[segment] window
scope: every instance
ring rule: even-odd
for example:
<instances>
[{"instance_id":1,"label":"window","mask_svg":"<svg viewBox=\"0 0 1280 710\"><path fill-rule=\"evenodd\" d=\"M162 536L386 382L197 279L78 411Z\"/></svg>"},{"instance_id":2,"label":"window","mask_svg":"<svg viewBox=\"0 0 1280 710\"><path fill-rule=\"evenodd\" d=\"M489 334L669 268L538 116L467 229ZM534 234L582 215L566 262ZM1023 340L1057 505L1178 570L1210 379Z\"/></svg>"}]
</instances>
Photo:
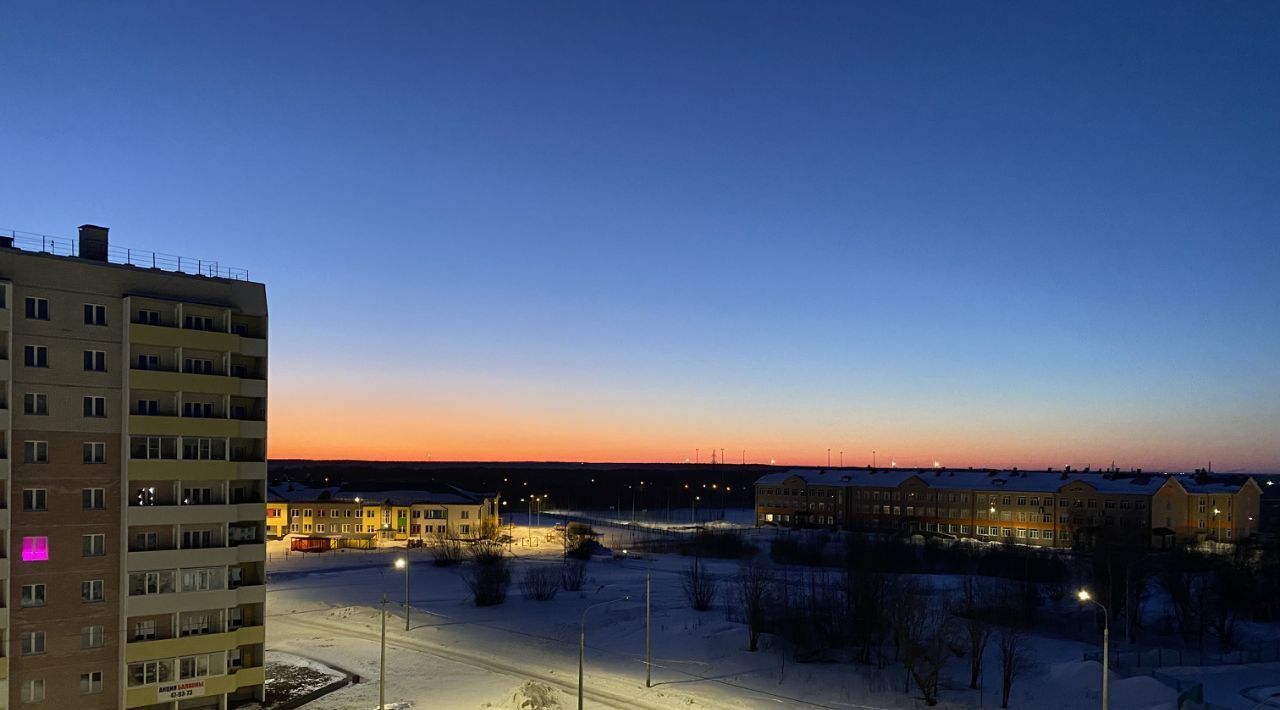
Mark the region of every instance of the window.
<instances>
[{"instance_id":1,"label":"window","mask_svg":"<svg viewBox=\"0 0 1280 710\"><path fill-rule=\"evenodd\" d=\"M80 694L95 694L103 692L102 671L95 671L80 675Z\"/></svg>"},{"instance_id":2,"label":"window","mask_svg":"<svg viewBox=\"0 0 1280 710\"><path fill-rule=\"evenodd\" d=\"M137 401L137 415L145 415L154 416L158 414L158 400L151 400L141 399Z\"/></svg>"},{"instance_id":3,"label":"window","mask_svg":"<svg viewBox=\"0 0 1280 710\"><path fill-rule=\"evenodd\" d=\"M21 587L21 606L26 608L33 607L40 607L46 604L46 584L28 584Z\"/></svg>"},{"instance_id":4,"label":"window","mask_svg":"<svg viewBox=\"0 0 1280 710\"><path fill-rule=\"evenodd\" d=\"M84 580L81 586L82 602L99 602L104 600L104 580Z\"/></svg>"},{"instance_id":5,"label":"window","mask_svg":"<svg viewBox=\"0 0 1280 710\"><path fill-rule=\"evenodd\" d=\"M106 320L106 309L104 305L94 304L84 304L84 324L91 325L103 326L107 325Z\"/></svg>"},{"instance_id":6,"label":"window","mask_svg":"<svg viewBox=\"0 0 1280 710\"><path fill-rule=\"evenodd\" d=\"M198 358L184 358L184 372L194 374L214 374L213 369L213 360Z\"/></svg>"},{"instance_id":7,"label":"window","mask_svg":"<svg viewBox=\"0 0 1280 710\"><path fill-rule=\"evenodd\" d=\"M23 507L24 511L47 511L47 489L23 489Z\"/></svg>"},{"instance_id":8,"label":"window","mask_svg":"<svg viewBox=\"0 0 1280 710\"><path fill-rule=\"evenodd\" d=\"M156 638L156 620L145 620L136 622L134 626L133 637L134 641L141 640L148 640Z\"/></svg>"},{"instance_id":9,"label":"window","mask_svg":"<svg viewBox=\"0 0 1280 710\"><path fill-rule=\"evenodd\" d=\"M180 679L187 679L208 676L210 671L210 655L199 655L181 658L178 663Z\"/></svg>"},{"instance_id":10,"label":"window","mask_svg":"<svg viewBox=\"0 0 1280 710\"><path fill-rule=\"evenodd\" d=\"M240 648L227 650L227 661L228 673L234 672L238 670L242 667L242 652Z\"/></svg>"},{"instance_id":11,"label":"window","mask_svg":"<svg viewBox=\"0 0 1280 710\"><path fill-rule=\"evenodd\" d=\"M83 416L88 417L106 417L106 402L105 397L97 396L83 396Z\"/></svg>"},{"instance_id":12,"label":"window","mask_svg":"<svg viewBox=\"0 0 1280 710\"><path fill-rule=\"evenodd\" d=\"M130 596L137 596L159 594L167 594L175 592L174 581L175 573L171 570L161 570L157 571L133 573L129 574Z\"/></svg>"},{"instance_id":13,"label":"window","mask_svg":"<svg viewBox=\"0 0 1280 710\"><path fill-rule=\"evenodd\" d=\"M44 631L32 631L21 633L21 655L25 656L43 654L45 650L46 635Z\"/></svg>"},{"instance_id":14,"label":"window","mask_svg":"<svg viewBox=\"0 0 1280 710\"><path fill-rule=\"evenodd\" d=\"M206 614L195 614L183 617L180 629L180 636L202 635L211 632L210 617Z\"/></svg>"},{"instance_id":15,"label":"window","mask_svg":"<svg viewBox=\"0 0 1280 710\"><path fill-rule=\"evenodd\" d=\"M49 367L48 362L48 350L47 346L39 345L24 345L24 366L31 367L45 368Z\"/></svg>"},{"instance_id":16,"label":"window","mask_svg":"<svg viewBox=\"0 0 1280 710\"><path fill-rule=\"evenodd\" d=\"M83 459L84 463L102 464L106 462L106 446L105 442L85 442L83 445Z\"/></svg>"},{"instance_id":17,"label":"window","mask_svg":"<svg viewBox=\"0 0 1280 710\"><path fill-rule=\"evenodd\" d=\"M84 350L83 355L84 371L106 372L106 355L105 351L89 350Z\"/></svg>"},{"instance_id":18,"label":"window","mask_svg":"<svg viewBox=\"0 0 1280 710\"><path fill-rule=\"evenodd\" d=\"M220 329L216 328L213 317L186 314L184 321L184 328L189 329L208 331L215 331Z\"/></svg>"},{"instance_id":19,"label":"window","mask_svg":"<svg viewBox=\"0 0 1280 710\"><path fill-rule=\"evenodd\" d=\"M49 441L23 441L22 446L22 459L23 463L49 463Z\"/></svg>"},{"instance_id":20,"label":"window","mask_svg":"<svg viewBox=\"0 0 1280 710\"><path fill-rule=\"evenodd\" d=\"M28 536L22 539L22 558L23 562L48 561L48 540L47 536Z\"/></svg>"},{"instance_id":21,"label":"window","mask_svg":"<svg viewBox=\"0 0 1280 710\"><path fill-rule=\"evenodd\" d=\"M25 393L23 401L23 413L27 415L48 415L48 395L44 393Z\"/></svg>"},{"instance_id":22,"label":"window","mask_svg":"<svg viewBox=\"0 0 1280 710\"><path fill-rule=\"evenodd\" d=\"M158 355L150 354L139 354L137 369L144 370L159 370L159 359Z\"/></svg>"},{"instance_id":23,"label":"window","mask_svg":"<svg viewBox=\"0 0 1280 710\"><path fill-rule=\"evenodd\" d=\"M206 402L183 402L183 416L187 417L210 418L214 416L213 411L213 404Z\"/></svg>"},{"instance_id":24,"label":"window","mask_svg":"<svg viewBox=\"0 0 1280 710\"><path fill-rule=\"evenodd\" d=\"M209 438L193 438L183 437L183 459L190 460L209 460L213 458L212 453L213 440Z\"/></svg>"},{"instance_id":25,"label":"window","mask_svg":"<svg viewBox=\"0 0 1280 710\"><path fill-rule=\"evenodd\" d=\"M82 507L85 509L105 509L105 489L101 488L86 488L82 490Z\"/></svg>"},{"instance_id":26,"label":"window","mask_svg":"<svg viewBox=\"0 0 1280 710\"><path fill-rule=\"evenodd\" d=\"M152 661L130 664L128 668L129 682L130 687L171 681L173 674L173 663L170 659L161 661Z\"/></svg>"},{"instance_id":27,"label":"window","mask_svg":"<svg viewBox=\"0 0 1280 710\"><path fill-rule=\"evenodd\" d=\"M25 298L25 317L29 319L42 320L49 320L49 303L47 299L39 297L29 297Z\"/></svg>"},{"instance_id":28,"label":"window","mask_svg":"<svg viewBox=\"0 0 1280 710\"><path fill-rule=\"evenodd\" d=\"M105 534L90 534L88 535L82 535L82 556L86 557L99 556L105 555Z\"/></svg>"},{"instance_id":29,"label":"window","mask_svg":"<svg viewBox=\"0 0 1280 710\"><path fill-rule=\"evenodd\" d=\"M212 488L183 488L183 498L182 503L185 505L204 505L212 503Z\"/></svg>"},{"instance_id":30,"label":"window","mask_svg":"<svg viewBox=\"0 0 1280 710\"><path fill-rule=\"evenodd\" d=\"M21 701L25 703L31 703L40 702L45 699L45 686L43 678L39 678L29 680L23 683L21 691Z\"/></svg>"},{"instance_id":31,"label":"window","mask_svg":"<svg viewBox=\"0 0 1280 710\"><path fill-rule=\"evenodd\" d=\"M211 530L184 530L182 533L182 549L199 549L208 548L214 546L214 539Z\"/></svg>"},{"instance_id":32,"label":"window","mask_svg":"<svg viewBox=\"0 0 1280 710\"><path fill-rule=\"evenodd\" d=\"M1046 530L1042 532L1042 537L1047 540L1054 540L1054 531L1050 530Z\"/></svg>"},{"instance_id":33,"label":"window","mask_svg":"<svg viewBox=\"0 0 1280 710\"><path fill-rule=\"evenodd\" d=\"M217 590L224 587L223 581L225 572L225 568L199 568L183 570L181 574L182 582L182 592Z\"/></svg>"},{"instance_id":34,"label":"window","mask_svg":"<svg viewBox=\"0 0 1280 710\"><path fill-rule=\"evenodd\" d=\"M141 532L135 534L134 551L152 551L158 549L158 533L154 532Z\"/></svg>"},{"instance_id":35,"label":"window","mask_svg":"<svg viewBox=\"0 0 1280 710\"><path fill-rule=\"evenodd\" d=\"M105 642L104 626L98 625L96 626L87 626L81 628L81 648L95 648L102 647Z\"/></svg>"},{"instance_id":36,"label":"window","mask_svg":"<svg viewBox=\"0 0 1280 710\"><path fill-rule=\"evenodd\" d=\"M160 325L160 312L152 310L139 309L136 322L141 324L156 325Z\"/></svg>"}]
</instances>

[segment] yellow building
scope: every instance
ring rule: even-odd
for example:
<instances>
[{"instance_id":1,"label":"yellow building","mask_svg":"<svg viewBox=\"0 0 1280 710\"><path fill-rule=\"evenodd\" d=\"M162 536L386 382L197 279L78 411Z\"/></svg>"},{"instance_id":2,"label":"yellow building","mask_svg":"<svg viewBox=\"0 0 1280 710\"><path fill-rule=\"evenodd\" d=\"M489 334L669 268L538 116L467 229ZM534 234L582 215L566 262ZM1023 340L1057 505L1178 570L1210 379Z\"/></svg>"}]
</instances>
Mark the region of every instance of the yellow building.
<instances>
[{"instance_id":1,"label":"yellow building","mask_svg":"<svg viewBox=\"0 0 1280 710\"><path fill-rule=\"evenodd\" d=\"M426 540L441 534L454 538L474 538L493 533L498 527L497 496L466 491L452 486L433 485L430 489L371 492L347 491L337 488L310 489L289 484L271 487L268 510L278 514L268 518L268 525L276 529L275 535L319 535L339 537L347 535L374 535L381 540Z\"/></svg>"},{"instance_id":2,"label":"yellow building","mask_svg":"<svg viewBox=\"0 0 1280 710\"><path fill-rule=\"evenodd\" d=\"M915 533L1053 547L1071 547L1105 530L1131 534L1136 539L1197 541L1208 539L1232 542L1257 532L1261 490L1255 481L1245 476L1188 476L1110 472L959 470L937 469L798 469L766 475L756 482L756 524Z\"/></svg>"},{"instance_id":3,"label":"yellow building","mask_svg":"<svg viewBox=\"0 0 1280 710\"><path fill-rule=\"evenodd\" d=\"M0 561L0 584L4 584L0 624L7 652L0 662L0 707L224 709L263 699L267 353L267 308L264 285L248 281L245 272L108 245L108 229L84 224L76 242L14 234L0 244L0 294L0 397L6 434L0 448L0 472L11 507L0 514L12 553Z\"/></svg>"}]
</instances>

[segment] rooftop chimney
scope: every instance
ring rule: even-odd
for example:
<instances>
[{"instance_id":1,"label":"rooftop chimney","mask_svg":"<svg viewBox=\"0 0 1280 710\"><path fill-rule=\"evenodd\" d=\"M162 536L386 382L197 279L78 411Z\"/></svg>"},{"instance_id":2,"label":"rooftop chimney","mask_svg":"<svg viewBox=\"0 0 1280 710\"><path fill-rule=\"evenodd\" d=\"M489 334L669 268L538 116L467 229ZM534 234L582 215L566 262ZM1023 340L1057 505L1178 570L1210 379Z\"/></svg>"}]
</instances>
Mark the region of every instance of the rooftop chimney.
<instances>
[{"instance_id":1,"label":"rooftop chimney","mask_svg":"<svg viewBox=\"0 0 1280 710\"><path fill-rule=\"evenodd\" d=\"M79 226L79 256L85 259L106 262L108 249L108 228L89 224Z\"/></svg>"}]
</instances>

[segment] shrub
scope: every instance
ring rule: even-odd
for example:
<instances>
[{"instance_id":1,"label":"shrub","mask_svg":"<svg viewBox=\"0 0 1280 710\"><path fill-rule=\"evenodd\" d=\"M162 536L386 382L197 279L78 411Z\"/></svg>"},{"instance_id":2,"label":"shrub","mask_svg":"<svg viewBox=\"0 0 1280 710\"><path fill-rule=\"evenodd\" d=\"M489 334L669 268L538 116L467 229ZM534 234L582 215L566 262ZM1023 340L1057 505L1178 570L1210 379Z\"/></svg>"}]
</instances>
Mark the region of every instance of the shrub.
<instances>
[{"instance_id":1,"label":"shrub","mask_svg":"<svg viewBox=\"0 0 1280 710\"><path fill-rule=\"evenodd\" d=\"M684 574L683 587L687 598L692 607L698 611L706 611L710 609L716 595L717 585L715 581L703 566L698 558L695 558L690 567Z\"/></svg>"},{"instance_id":2,"label":"shrub","mask_svg":"<svg viewBox=\"0 0 1280 710\"><path fill-rule=\"evenodd\" d=\"M492 543L480 543L472 547L473 564L462 576L472 595L476 606L498 605L504 602L511 579L510 561L505 555L500 545Z\"/></svg>"},{"instance_id":3,"label":"shrub","mask_svg":"<svg viewBox=\"0 0 1280 710\"><path fill-rule=\"evenodd\" d=\"M545 601L553 599L559 590L560 586L559 571L549 566L535 565L527 569L520 583L522 593L525 598L540 601Z\"/></svg>"},{"instance_id":4,"label":"shrub","mask_svg":"<svg viewBox=\"0 0 1280 710\"><path fill-rule=\"evenodd\" d=\"M582 590L587 580L586 569L586 562L582 560L566 560L561 567L561 583L566 591L576 592Z\"/></svg>"},{"instance_id":5,"label":"shrub","mask_svg":"<svg viewBox=\"0 0 1280 710\"><path fill-rule=\"evenodd\" d=\"M458 565L463 559L464 549L460 541L449 538L446 534L437 532L432 534L431 538L432 542L431 549L434 565L444 567Z\"/></svg>"}]
</instances>

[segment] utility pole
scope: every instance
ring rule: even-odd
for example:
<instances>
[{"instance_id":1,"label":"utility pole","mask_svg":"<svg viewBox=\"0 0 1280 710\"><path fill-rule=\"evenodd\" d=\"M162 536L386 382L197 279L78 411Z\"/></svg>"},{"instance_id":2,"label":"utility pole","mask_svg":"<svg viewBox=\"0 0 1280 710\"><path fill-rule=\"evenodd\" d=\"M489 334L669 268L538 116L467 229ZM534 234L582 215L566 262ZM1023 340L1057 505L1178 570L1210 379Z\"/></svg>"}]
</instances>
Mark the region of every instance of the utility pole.
<instances>
[{"instance_id":1,"label":"utility pole","mask_svg":"<svg viewBox=\"0 0 1280 710\"><path fill-rule=\"evenodd\" d=\"M843 451L839 451L839 465L842 469L843 467Z\"/></svg>"},{"instance_id":2,"label":"utility pole","mask_svg":"<svg viewBox=\"0 0 1280 710\"><path fill-rule=\"evenodd\" d=\"M381 605L382 610L381 617L381 640L379 670L379 710L385 709L385 670L386 648L386 621L387 613L386 609L387 601L387 595L384 593Z\"/></svg>"},{"instance_id":3,"label":"utility pole","mask_svg":"<svg viewBox=\"0 0 1280 710\"><path fill-rule=\"evenodd\" d=\"M651 572L646 572L646 605L645 628L646 679L646 688L651 687L651 667L652 669L651 657Z\"/></svg>"},{"instance_id":4,"label":"utility pole","mask_svg":"<svg viewBox=\"0 0 1280 710\"><path fill-rule=\"evenodd\" d=\"M831 466L831 450L829 447L827 450L827 467L830 468Z\"/></svg>"}]
</instances>

